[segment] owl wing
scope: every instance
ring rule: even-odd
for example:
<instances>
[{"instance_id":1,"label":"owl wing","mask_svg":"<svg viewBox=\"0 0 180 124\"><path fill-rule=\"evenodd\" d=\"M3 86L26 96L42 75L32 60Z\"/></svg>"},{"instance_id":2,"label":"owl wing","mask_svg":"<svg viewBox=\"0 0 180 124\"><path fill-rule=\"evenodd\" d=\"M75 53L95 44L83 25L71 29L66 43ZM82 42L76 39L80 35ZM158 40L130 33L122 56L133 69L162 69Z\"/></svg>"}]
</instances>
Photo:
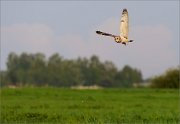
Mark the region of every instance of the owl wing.
<instances>
[{"instance_id":1,"label":"owl wing","mask_svg":"<svg viewBox=\"0 0 180 124\"><path fill-rule=\"evenodd\" d=\"M115 35L103 32L99 31L96 31L97 34L102 35L108 36L115 37Z\"/></svg>"},{"instance_id":2,"label":"owl wing","mask_svg":"<svg viewBox=\"0 0 180 124\"><path fill-rule=\"evenodd\" d=\"M124 38L128 39L128 35L129 25L129 20L128 13L127 9L123 9L122 15L121 18L120 22L121 20L120 25L120 36L124 37Z\"/></svg>"}]
</instances>

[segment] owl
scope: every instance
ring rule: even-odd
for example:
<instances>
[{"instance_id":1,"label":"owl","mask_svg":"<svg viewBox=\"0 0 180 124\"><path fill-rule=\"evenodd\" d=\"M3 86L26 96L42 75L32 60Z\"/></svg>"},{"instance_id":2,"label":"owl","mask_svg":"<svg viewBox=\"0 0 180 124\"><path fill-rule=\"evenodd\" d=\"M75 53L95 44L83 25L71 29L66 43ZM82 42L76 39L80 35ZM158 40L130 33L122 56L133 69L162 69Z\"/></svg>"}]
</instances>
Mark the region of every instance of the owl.
<instances>
[{"instance_id":1,"label":"owl","mask_svg":"<svg viewBox=\"0 0 180 124\"><path fill-rule=\"evenodd\" d=\"M128 13L127 9L123 9L123 10L120 22L120 35L119 36L103 32L99 31L96 31L96 33L100 35L109 36L114 38L115 42L124 44L125 45L129 42L133 42L133 40L129 40L128 38L129 24L129 20Z\"/></svg>"}]
</instances>

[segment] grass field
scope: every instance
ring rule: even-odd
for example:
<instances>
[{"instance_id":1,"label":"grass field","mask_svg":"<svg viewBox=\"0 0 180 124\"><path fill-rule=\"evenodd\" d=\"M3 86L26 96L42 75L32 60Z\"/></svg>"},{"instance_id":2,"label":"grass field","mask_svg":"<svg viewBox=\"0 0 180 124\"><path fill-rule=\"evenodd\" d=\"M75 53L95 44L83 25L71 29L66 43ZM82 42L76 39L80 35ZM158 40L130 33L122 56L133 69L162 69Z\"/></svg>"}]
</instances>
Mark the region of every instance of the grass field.
<instances>
[{"instance_id":1,"label":"grass field","mask_svg":"<svg viewBox=\"0 0 180 124\"><path fill-rule=\"evenodd\" d=\"M13 89L3 88L0 95L1 97L1 119L0 123L42 123L47 124L47 123L78 124L107 123L114 124L118 123L137 124L147 123L154 124L173 124L180 123L179 116L180 118L179 97L179 91L172 89L110 89L88 90L63 89L61 88L21 88Z\"/></svg>"}]
</instances>

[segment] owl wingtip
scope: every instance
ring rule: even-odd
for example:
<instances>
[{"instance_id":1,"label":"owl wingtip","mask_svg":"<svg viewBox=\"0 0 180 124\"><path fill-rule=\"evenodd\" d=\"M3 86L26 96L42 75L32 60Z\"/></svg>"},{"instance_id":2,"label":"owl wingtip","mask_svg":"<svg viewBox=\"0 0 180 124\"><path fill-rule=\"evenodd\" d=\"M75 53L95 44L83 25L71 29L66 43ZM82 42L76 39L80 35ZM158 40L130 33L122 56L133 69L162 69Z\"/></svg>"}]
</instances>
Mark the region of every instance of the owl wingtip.
<instances>
[{"instance_id":1,"label":"owl wingtip","mask_svg":"<svg viewBox=\"0 0 180 124\"><path fill-rule=\"evenodd\" d=\"M123 12L127 12L127 9L125 8L124 7Z\"/></svg>"},{"instance_id":2,"label":"owl wingtip","mask_svg":"<svg viewBox=\"0 0 180 124\"><path fill-rule=\"evenodd\" d=\"M100 31L96 31L97 35L98 34L102 33Z\"/></svg>"}]
</instances>

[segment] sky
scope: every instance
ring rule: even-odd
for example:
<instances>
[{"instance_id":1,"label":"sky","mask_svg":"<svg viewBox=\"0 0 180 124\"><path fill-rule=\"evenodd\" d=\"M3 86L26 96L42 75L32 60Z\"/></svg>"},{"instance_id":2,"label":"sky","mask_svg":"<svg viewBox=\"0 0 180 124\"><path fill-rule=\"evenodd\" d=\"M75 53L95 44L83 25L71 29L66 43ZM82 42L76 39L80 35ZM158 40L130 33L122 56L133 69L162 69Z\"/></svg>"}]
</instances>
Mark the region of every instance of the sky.
<instances>
[{"instance_id":1,"label":"sky","mask_svg":"<svg viewBox=\"0 0 180 124\"><path fill-rule=\"evenodd\" d=\"M24 52L31 53L35 53L40 52L45 54L47 58L55 53L58 53L66 59L75 59L79 57L84 57L88 58L96 54L102 62L107 61L111 61L121 70L126 64L141 71L144 78L152 77L164 73L167 69L177 67L179 63L179 0L163 1L164 0L158 1L49 1L7 1L3 0L1 3L1 47L1 70L7 70L6 66L7 58L10 52L14 52L19 55ZM94 32L97 30L119 35L120 18L124 7L129 11L129 39L133 39L135 41L125 46L117 43L110 37L106 37L98 35Z\"/></svg>"}]
</instances>

